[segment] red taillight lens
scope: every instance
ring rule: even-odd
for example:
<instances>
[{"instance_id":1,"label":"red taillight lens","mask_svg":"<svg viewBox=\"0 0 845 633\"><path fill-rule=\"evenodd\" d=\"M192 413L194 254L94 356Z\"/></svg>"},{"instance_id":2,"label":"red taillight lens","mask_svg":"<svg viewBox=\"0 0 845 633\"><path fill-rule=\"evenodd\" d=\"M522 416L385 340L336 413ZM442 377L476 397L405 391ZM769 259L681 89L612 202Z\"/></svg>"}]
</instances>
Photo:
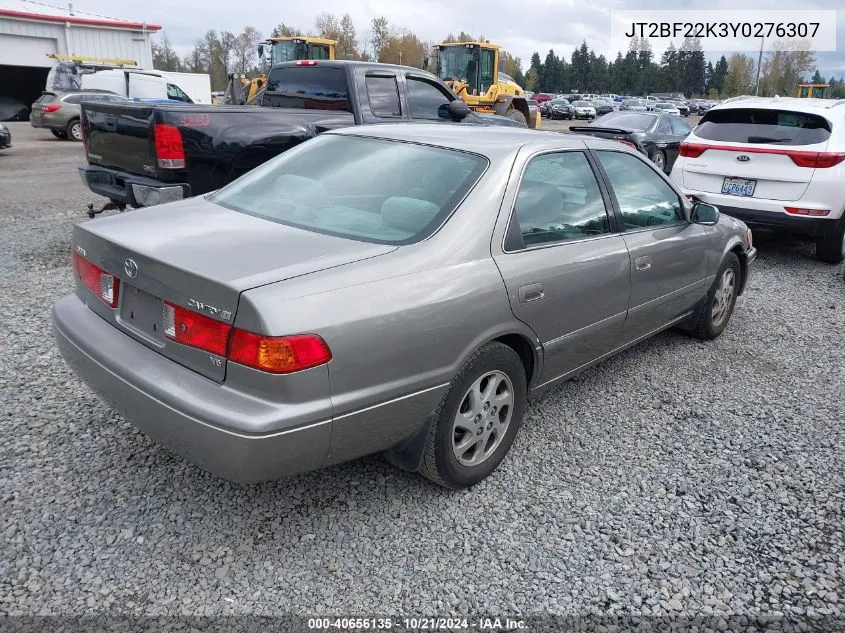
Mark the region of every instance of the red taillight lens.
<instances>
[{"instance_id":1,"label":"red taillight lens","mask_svg":"<svg viewBox=\"0 0 845 633\"><path fill-rule=\"evenodd\" d=\"M316 335L302 335L282 337L267 337L236 329L231 338L228 357L231 361L268 372L280 374L294 372L324 364L330 361L332 357L330 350L324 341Z\"/></svg>"},{"instance_id":2,"label":"red taillight lens","mask_svg":"<svg viewBox=\"0 0 845 633\"><path fill-rule=\"evenodd\" d=\"M332 354L325 342L317 335L303 335L271 337L236 329L230 325L165 301L163 312L164 335L167 339L225 357L234 362L270 373L283 374L299 371L327 363L331 360Z\"/></svg>"},{"instance_id":3,"label":"red taillight lens","mask_svg":"<svg viewBox=\"0 0 845 633\"><path fill-rule=\"evenodd\" d=\"M844 161L845 159L845 153L811 152L790 152L789 155L793 162L798 166L812 168L830 168Z\"/></svg>"},{"instance_id":4,"label":"red taillight lens","mask_svg":"<svg viewBox=\"0 0 845 633\"><path fill-rule=\"evenodd\" d=\"M197 348L225 357L231 326L187 309L165 302L163 312L164 333L167 338L181 344Z\"/></svg>"},{"instance_id":5,"label":"red taillight lens","mask_svg":"<svg viewBox=\"0 0 845 633\"><path fill-rule=\"evenodd\" d=\"M75 251L72 258L73 268L75 273L82 283L95 295L107 305L112 308L117 308L120 280L85 259Z\"/></svg>"},{"instance_id":6,"label":"red taillight lens","mask_svg":"<svg viewBox=\"0 0 845 633\"><path fill-rule=\"evenodd\" d=\"M42 105L42 111L45 112L49 113L54 112L59 110L61 106L57 104L50 104L46 105Z\"/></svg>"},{"instance_id":7,"label":"red taillight lens","mask_svg":"<svg viewBox=\"0 0 845 633\"><path fill-rule=\"evenodd\" d=\"M680 145L679 152L680 156L692 158L697 158L703 154L708 148L707 146L687 143L682 142Z\"/></svg>"},{"instance_id":8,"label":"red taillight lens","mask_svg":"<svg viewBox=\"0 0 845 633\"><path fill-rule=\"evenodd\" d=\"M164 169L182 169L186 167L185 155L181 132L178 127L168 124L155 123L153 127L154 141L158 167Z\"/></svg>"},{"instance_id":9,"label":"red taillight lens","mask_svg":"<svg viewBox=\"0 0 845 633\"><path fill-rule=\"evenodd\" d=\"M821 217L829 215L830 210L818 209L813 209L793 207L785 207L786 212L793 215L799 215Z\"/></svg>"}]
</instances>

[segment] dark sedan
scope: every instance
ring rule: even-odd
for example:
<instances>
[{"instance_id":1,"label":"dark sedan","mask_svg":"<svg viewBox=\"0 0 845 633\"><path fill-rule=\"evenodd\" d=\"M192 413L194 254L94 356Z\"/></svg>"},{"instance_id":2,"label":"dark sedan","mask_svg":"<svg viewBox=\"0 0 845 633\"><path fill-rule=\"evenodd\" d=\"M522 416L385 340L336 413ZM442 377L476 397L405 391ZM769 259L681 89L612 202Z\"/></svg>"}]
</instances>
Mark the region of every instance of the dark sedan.
<instances>
[{"instance_id":1,"label":"dark sedan","mask_svg":"<svg viewBox=\"0 0 845 633\"><path fill-rule=\"evenodd\" d=\"M619 141L638 150L649 158L660 169L668 174L678 155L680 142L692 131L692 127L676 115L663 114L659 112L636 112L626 111L607 114L599 120L584 126L571 127L570 131Z\"/></svg>"},{"instance_id":2,"label":"dark sedan","mask_svg":"<svg viewBox=\"0 0 845 633\"><path fill-rule=\"evenodd\" d=\"M616 111L615 103L608 101L597 100L592 102L594 108L597 116L602 116L610 113Z\"/></svg>"}]
</instances>

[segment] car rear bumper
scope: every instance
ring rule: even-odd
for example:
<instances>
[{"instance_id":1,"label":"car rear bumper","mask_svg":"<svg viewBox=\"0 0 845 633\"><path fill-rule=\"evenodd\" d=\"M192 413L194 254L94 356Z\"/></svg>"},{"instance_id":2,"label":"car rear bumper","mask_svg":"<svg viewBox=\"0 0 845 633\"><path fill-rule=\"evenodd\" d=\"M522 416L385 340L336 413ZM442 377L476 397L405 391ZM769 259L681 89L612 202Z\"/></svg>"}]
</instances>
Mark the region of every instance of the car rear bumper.
<instances>
[{"instance_id":1,"label":"car rear bumper","mask_svg":"<svg viewBox=\"0 0 845 633\"><path fill-rule=\"evenodd\" d=\"M698 200L718 207L721 212L741 220L752 229L766 229L787 232L809 237L825 237L836 233L840 225L840 218L812 217L788 214L784 209L785 205L793 204L800 207L800 202L792 203L781 201L764 200L751 198L744 199L739 197L692 190L684 188L684 192ZM741 202L743 206L736 206Z\"/></svg>"},{"instance_id":2,"label":"car rear bumper","mask_svg":"<svg viewBox=\"0 0 845 633\"><path fill-rule=\"evenodd\" d=\"M326 461L331 441L332 421L330 416L306 424L300 420L292 427L283 405L264 401L210 380L169 360L106 323L73 294L56 301L53 310L53 326L56 343L67 363L93 390L134 425L154 440L213 474L234 482L249 483L272 480L321 467ZM274 432L250 435L240 430L245 420L265 421L272 417Z\"/></svg>"},{"instance_id":3,"label":"car rear bumper","mask_svg":"<svg viewBox=\"0 0 845 633\"><path fill-rule=\"evenodd\" d=\"M118 170L92 165L86 165L78 168L83 182L90 190L115 202L135 207L150 206L148 202L139 199L133 184L146 189L145 190L169 191L175 188L181 189L181 198L170 197L162 202L191 197L192 194L190 184L181 182L165 182L132 174Z\"/></svg>"}]
</instances>

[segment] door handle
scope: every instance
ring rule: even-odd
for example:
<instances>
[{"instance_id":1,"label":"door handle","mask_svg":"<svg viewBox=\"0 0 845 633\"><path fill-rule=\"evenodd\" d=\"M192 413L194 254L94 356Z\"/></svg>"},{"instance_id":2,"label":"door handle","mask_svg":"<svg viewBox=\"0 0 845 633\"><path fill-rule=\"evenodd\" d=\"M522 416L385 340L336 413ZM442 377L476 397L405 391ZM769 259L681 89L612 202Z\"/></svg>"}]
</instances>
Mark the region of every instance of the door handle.
<instances>
[{"instance_id":1,"label":"door handle","mask_svg":"<svg viewBox=\"0 0 845 633\"><path fill-rule=\"evenodd\" d=\"M649 256L643 256L635 259L634 264L636 271L641 271L648 270L651 266L651 261Z\"/></svg>"},{"instance_id":2,"label":"door handle","mask_svg":"<svg viewBox=\"0 0 845 633\"><path fill-rule=\"evenodd\" d=\"M534 283L520 287L518 293L520 302L525 303L541 299L544 297L544 289L542 283Z\"/></svg>"}]
</instances>

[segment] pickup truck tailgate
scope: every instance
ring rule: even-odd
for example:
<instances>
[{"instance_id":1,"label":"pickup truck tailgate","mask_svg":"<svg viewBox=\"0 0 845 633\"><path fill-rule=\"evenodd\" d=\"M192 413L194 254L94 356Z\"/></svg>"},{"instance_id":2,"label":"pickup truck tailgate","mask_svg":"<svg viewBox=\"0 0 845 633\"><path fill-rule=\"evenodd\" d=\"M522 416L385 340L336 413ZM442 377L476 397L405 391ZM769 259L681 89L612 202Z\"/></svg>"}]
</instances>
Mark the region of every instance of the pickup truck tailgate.
<instances>
[{"instance_id":1,"label":"pickup truck tailgate","mask_svg":"<svg viewBox=\"0 0 845 633\"><path fill-rule=\"evenodd\" d=\"M82 107L87 159L90 164L119 169L136 174L154 176L156 171L152 125L152 105L128 103L83 102Z\"/></svg>"}]
</instances>

